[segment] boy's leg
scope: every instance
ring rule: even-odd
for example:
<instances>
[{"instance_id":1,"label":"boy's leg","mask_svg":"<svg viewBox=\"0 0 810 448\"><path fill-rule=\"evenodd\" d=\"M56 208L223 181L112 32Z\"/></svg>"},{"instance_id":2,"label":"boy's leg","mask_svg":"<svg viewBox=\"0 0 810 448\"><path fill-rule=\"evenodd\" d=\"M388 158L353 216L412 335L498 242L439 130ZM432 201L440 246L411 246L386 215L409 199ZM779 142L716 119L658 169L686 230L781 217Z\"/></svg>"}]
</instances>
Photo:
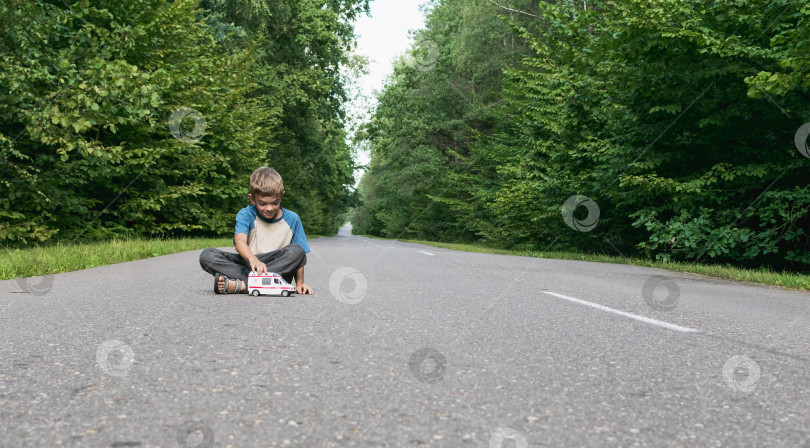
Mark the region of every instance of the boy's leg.
<instances>
[{"instance_id":1,"label":"boy's leg","mask_svg":"<svg viewBox=\"0 0 810 448\"><path fill-rule=\"evenodd\" d=\"M286 281L292 283L292 279L297 270L304 266L307 261L306 253L300 245L296 244L290 244L278 250L257 255L257 258L266 265L268 272L275 272L281 274Z\"/></svg>"},{"instance_id":2,"label":"boy's leg","mask_svg":"<svg viewBox=\"0 0 810 448\"><path fill-rule=\"evenodd\" d=\"M200 266L207 272L213 275L219 273L231 279L238 279L247 282L250 269L242 257L237 253L225 252L221 250L213 248L206 248L200 255Z\"/></svg>"}]
</instances>

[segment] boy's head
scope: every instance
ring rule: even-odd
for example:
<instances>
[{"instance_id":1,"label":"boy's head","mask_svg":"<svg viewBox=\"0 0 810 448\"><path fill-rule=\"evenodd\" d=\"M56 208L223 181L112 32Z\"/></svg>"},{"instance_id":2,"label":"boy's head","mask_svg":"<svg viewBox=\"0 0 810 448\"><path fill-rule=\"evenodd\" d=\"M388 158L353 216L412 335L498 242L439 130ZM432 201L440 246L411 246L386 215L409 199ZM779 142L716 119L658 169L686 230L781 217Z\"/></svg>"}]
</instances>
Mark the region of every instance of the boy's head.
<instances>
[{"instance_id":1,"label":"boy's head","mask_svg":"<svg viewBox=\"0 0 810 448\"><path fill-rule=\"evenodd\" d=\"M255 170L250 177L249 193L255 197L256 195L267 196L282 196L284 193L284 188L282 178L278 172L272 168L266 167L262 167Z\"/></svg>"},{"instance_id":2,"label":"boy's head","mask_svg":"<svg viewBox=\"0 0 810 448\"><path fill-rule=\"evenodd\" d=\"M267 219L274 219L280 207L281 200L284 194L284 188L282 179L279 173L273 169L268 167L262 167L255 170L250 177L250 184L248 197L252 204L256 205L259 213L263 217Z\"/></svg>"}]
</instances>

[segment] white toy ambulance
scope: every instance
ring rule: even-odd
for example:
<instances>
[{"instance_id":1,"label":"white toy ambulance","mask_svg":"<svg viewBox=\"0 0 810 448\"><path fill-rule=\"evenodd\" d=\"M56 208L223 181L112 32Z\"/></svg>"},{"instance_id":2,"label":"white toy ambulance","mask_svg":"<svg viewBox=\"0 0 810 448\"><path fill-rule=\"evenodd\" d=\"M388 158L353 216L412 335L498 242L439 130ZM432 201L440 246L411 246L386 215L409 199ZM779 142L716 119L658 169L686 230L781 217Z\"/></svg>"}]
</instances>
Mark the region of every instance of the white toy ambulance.
<instances>
[{"instance_id":1,"label":"white toy ambulance","mask_svg":"<svg viewBox=\"0 0 810 448\"><path fill-rule=\"evenodd\" d=\"M259 274L255 272L250 272L248 279L248 293L254 296L263 295L279 295L286 297L296 292L295 286L285 281L280 274L271 272L263 274Z\"/></svg>"}]
</instances>

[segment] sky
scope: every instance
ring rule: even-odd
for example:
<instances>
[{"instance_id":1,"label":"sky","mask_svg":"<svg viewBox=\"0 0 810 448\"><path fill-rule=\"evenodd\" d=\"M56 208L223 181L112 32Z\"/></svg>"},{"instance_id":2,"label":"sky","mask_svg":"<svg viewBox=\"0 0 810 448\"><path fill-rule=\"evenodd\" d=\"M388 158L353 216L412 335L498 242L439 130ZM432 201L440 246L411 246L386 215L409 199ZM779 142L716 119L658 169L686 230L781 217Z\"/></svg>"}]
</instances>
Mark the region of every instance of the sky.
<instances>
[{"instance_id":1,"label":"sky","mask_svg":"<svg viewBox=\"0 0 810 448\"><path fill-rule=\"evenodd\" d=\"M402 55L412 42L409 31L424 28L425 15L419 8L428 0L372 0L370 7L370 17L363 16L355 22L355 32L358 36L355 54L366 56L371 60L368 67L369 74L362 77L359 81L360 89L366 98L372 99L374 91L381 91L384 81L392 72L392 63L398 56ZM359 150L357 161L364 164L368 162L368 154ZM357 104L349 105L350 110L357 111L366 104ZM360 173L356 173L357 179Z\"/></svg>"},{"instance_id":2,"label":"sky","mask_svg":"<svg viewBox=\"0 0 810 448\"><path fill-rule=\"evenodd\" d=\"M371 17L362 17L355 23L355 31L358 36L358 46L355 53L372 58L369 68L371 73L363 78L363 86L368 89L367 93L374 89L380 90L385 77L391 74L393 60L404 52L411 42L408 31L424 28L424 15L420 10L420 5L424 4L427 0L373 0L370 5L371 11Z\"/></svg>"}]
</instances>

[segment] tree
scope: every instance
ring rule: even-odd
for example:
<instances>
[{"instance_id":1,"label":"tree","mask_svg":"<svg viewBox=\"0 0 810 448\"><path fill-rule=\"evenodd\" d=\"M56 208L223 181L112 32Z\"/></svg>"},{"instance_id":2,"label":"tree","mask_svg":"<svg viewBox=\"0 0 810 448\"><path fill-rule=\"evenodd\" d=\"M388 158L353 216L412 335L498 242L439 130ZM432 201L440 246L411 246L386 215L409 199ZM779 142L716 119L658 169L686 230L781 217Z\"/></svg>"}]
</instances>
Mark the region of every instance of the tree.
<instances>
[{"instance_id":1,"label":"tree","mask_svg":"<svg viewBox=\"0 0 810 448\"><path fill-rule=\"evenodd\" d=\"M365 192L374 199L373 209L383 235L401 227L393 217L409 204L442 204L446 213L423 225L439 230L439 239L475 240L492 245L530 249L561 248L687 260L709 260L801 270L809 262L810 242L804 230L810 223L810 191L802 177L810 162L793 148L793 135L808 115L807 66L801 54L807 43L807 7L792 1L698 2L692 0L584 2L540 2L534 8L489 1L491 8L511 23L513 34L524 38L528 51L507 52L474 40L475 56L452 57L458 46L443 40L440 30L466 37L464 25L457 27L455 1L439 1L431 13L425 33L435 39L442 51L436 69L425 76L412 76L402 67L382 96L368 135L375 150ZM465 77L465 58L479 69L490 69L486 61L497 60L504 76L493 77L488 101L460 109L445 86ZM569 227L563 217L563 204L579 195L588 196L598 208L599 224L582 232ZM417 183L403 175L426 163L441 163L442 169ZM397 151L402 141L419 142L439 157L431 160L428 149ZM387 125L395 117L414 112L416 125ZM436 102L427 106L408 103L407 98L423 94ZM570 210L576 219L584 219L585 207Z\"/></svg>"},{"instance_id":2,"label":"tree","mask_svg":"<svg viewBox=\"0 0 810 448\"><path fill-rule=\"evenodd\" d=\"M313 2L200 2L193 0L76 1L24 2L1 0L0 5L0 117L0 161L5 172L0 202L0 239L4 244L93 237L127 233L163 235L226 234L232 232L235 209L246 204L247 176L258 166L275 165L288 180L289 206L306 208L300 212L311 233L334 232L341 214L351 203L350 185L353 162L344 137L340 67L353 43L351 20L367 7L367 1ZM191 117L175 123L171 131L169 119L177 113Z\"/></svg>"}]
</instances>

